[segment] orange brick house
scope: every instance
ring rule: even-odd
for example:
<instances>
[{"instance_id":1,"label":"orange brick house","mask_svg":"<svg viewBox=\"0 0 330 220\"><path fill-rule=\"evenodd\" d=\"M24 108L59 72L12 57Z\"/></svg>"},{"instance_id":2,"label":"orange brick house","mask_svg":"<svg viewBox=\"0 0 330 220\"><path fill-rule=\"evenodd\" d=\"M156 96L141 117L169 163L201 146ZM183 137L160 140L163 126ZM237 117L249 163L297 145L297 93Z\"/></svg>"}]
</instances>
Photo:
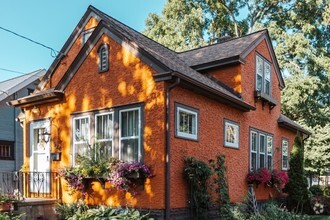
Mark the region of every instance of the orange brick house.
<instances>
[{"instance_id":1,"label":"orange brick house","mask_svg":"<svg viewBox=\"0 0 330 220\"><path fill-rule=\"evenodd\" d=\"M29 171L56 171L65 166L75 166L76 155L81 151L81 143L75 136L84 136L92 142L97 135L106 136L105 141L109 143L109 154L122 160L139 161L151 166L155 176L147 180L142 191L136 196L113 190L106 190L96 184L93 186L94 194L87 202L94 204L106 204L112 206L125 205L152 210L158 210L161 218L172 219L171 215L186 212L187 202L187 185L183 177L183 161L185 157L192 156L205 161L212 159L219 153L226 154L230 200L234 202L242 201L248 190L246 179L249 170L265 167L281 170L287 170L290 150L297 130L305 136L311 133L280 113L281 90L285 87L267 29L246 36L183 52L177 53L157 43L91 6L90 6L70 36L44 77L35 93L8 103L24 110L25 118L23 122L25 130L24 146L25 158L24 163ZM257 200L263 200L278 196L274 189L260 187L256 189ZM51 136L50 140L43 149L37 149L40 133L45 130L50 132ZM63 189L62 202L72 202L74 198Z\"/></svg>"}]
</instances>

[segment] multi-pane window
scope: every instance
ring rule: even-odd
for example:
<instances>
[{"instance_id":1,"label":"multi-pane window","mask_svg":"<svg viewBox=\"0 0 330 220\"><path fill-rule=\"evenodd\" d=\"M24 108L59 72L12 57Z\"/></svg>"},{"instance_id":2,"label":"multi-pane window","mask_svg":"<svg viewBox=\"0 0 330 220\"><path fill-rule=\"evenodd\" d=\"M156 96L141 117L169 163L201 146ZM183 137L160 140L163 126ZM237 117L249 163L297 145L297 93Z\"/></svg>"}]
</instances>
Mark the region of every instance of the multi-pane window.
<instances>
[{"instance_id":1,"label":"multi-pane window","mask_svg":"<svg viewBox=\"0 0 330 220\"><path fill-rule=\"evenodd\" d=\"M107 44L102 44L98 49L99 65L99 72L103 72L108 70L109 62L108 53L109 55L108 51L108 47Z\"/></svg>"},{"instance_id":2,"label":"multi-pane window","mask_svg":"<svg viewBox=\"0 0 330 220\"><path fill-rule=\"evenodd\" d=\"M90 143L90 119L87 115L86 117L78 117L73 119L73 148L74 158L76 159L78 155L86 155L88 147ZM74 165L75 163L77 161L74 161Z\"/></svg>"},{"instance_id":3,"label":"multi-pane window","mask_svg":"<svg viewBox=\"0 0 330 220\"><path fill-rule=\"evenodd\" d=\"M8 141L0 141L0 159L9 160L13 160L14 158L14 142Z\"/></svg>"},{"instance_id":4,"label":"multi-pane window","mask_svg":"<svg viewBox=\"0 0 330 220\"><path fill-rule=\"evenodd\" d=\"M140 157L140 119L140 110L141 109L137 108L135 109L121 110L119 114L120 134L120 148L119 159L121 159L125 161L138 161Z\"/></svg>"},{"instance_id":5,"label":"multi-pane window","mask_svg":"<svg viewBox=\"0 0 330 220\"><path fill-rule=\"evenodd\" d=\"M113 156L113 113L105 113L101 114L96 114L95 119L95 134L96 142L99 146L101 151L101 154L105 155L109 157Z\"/></svg>"},{"instance_id":6,"label":"multi-pane window","mask_svg":"<svg viewBox=\"0 0 330 220\"><path fill-rule=\"evenodd\" d=\"M197 140L198 136L197 137L198 131L198 114L196 110L190 108L186 108L181 106L176 106L176 136L190 139Z\"/></svg>"},{"instance_id":7,"label":"multi-pane window","mask_svg":"<svg viewBox=\"0 0 330 220\"><path fill-rule=\"evenodd\" d=\"M142 157L141 142L142 142L141 133L142 126L141 117L141 107L134 107L132 108L117 108L110 111L92 112L85 115L87 116L75 116L72 120L73 165L76 165L77 155L87 155L89 146L96 147L104 157L114 157L126 161L141 161Z\"/></svg>"},{"instance_id":8,"label":"multi-pane window","mask_svg":"<svg viewBox=\"0 0 330 220\"><path fill-rule=\"evenodd\" d=\"M289 162L288 158L289 154L289 147L288 140L284 139L282 139L282 170L287 170L289 166Z\"/></svg>"},{"instance_id":9,"label":"multi-pane window","mask_svg":"<svg viewBox=\"0 0 330 220\"><path fill-rule=\"evenodd\" d=\"M258 54L256 57L256 90L259 91L260 91L270 96L271 96L271 67L270 63L260 56Z\"/></svg>"},{"instance_id":10,"label":"multi-pane window","mask_svg":"<svg viewBox=\"0 0 330 220\"><path fill-rule=\"evenodd\" d=\"M236 123L229 121L225 120L225 124L224 129L225 129L224 134L224 146L236 148L239 148L239 125Z\"/></svg>"},{"instance_id":11,"label":"multi-pane window","mask_svg":"<svg viewBox=\"0 0 330 220\"><path fill-rule=\"evenodd\" d=\"M260 168L265 168L272 169L273 165L273 139L272 135L256 130L251 130L250 133L250 170L257 170Z\"/></svg>"}]
</instances>

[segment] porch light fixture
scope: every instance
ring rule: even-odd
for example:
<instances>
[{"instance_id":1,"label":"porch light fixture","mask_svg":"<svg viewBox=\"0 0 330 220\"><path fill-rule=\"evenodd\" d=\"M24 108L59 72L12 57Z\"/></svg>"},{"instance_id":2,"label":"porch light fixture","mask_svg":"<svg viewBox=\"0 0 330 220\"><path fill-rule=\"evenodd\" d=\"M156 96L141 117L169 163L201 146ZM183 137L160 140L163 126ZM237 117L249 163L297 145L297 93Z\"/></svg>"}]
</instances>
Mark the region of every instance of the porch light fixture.
<instances>
[{"instance_id":1,"label":"porch light fixture","mask_svg":"<svg viewBox=\"0 0 330 220\"><path fill-rule=\"evenodd\" d=\"M49 142L51 134L46 130L46 131L42 133L42 140L47 144Z\"/></svg>"}]
</instances>

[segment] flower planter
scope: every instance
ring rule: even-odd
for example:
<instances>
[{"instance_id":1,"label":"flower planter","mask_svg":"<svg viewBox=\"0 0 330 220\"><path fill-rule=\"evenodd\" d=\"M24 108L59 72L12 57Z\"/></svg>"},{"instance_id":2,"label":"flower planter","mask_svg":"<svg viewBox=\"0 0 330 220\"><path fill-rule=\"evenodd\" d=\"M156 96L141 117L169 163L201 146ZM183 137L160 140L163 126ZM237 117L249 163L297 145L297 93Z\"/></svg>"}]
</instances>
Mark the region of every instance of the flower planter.
<instances>
[{"instance_id":1,"label":"flower planter","mask_svg":"<svg viewBox=\"0 0 330 220\"><path fill-rule=\"evenodd\" d=\"M134 172L130 173L127 177L127 178L134 179L140 179L140 173L138 172Z\"/></svg>"}]
</instances>

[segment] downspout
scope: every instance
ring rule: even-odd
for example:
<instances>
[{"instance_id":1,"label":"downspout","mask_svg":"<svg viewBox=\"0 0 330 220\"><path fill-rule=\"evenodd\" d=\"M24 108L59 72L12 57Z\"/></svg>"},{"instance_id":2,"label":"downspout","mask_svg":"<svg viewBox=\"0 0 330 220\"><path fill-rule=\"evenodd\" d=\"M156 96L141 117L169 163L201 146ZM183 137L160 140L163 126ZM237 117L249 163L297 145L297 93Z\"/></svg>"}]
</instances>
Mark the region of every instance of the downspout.
<instances>
[{"instance_id":1,"label":"downspout","mask_svg":"<svg viewBox=\"0 0 330 220\"><path fill-rule=\"evenodd\" d=\"M166 128L166 140L165 147L166 163L165 180L166 178L165 185L165 218L166 220L170 220L170 194L171 196L170 189L170 154L171 150L170 139L171 132L170 134L170 91L175 87L180 84L180 78L177 78L175 82L167 87L166 94L166 120L165 124Z\"/></svg>"}]
</instances>

